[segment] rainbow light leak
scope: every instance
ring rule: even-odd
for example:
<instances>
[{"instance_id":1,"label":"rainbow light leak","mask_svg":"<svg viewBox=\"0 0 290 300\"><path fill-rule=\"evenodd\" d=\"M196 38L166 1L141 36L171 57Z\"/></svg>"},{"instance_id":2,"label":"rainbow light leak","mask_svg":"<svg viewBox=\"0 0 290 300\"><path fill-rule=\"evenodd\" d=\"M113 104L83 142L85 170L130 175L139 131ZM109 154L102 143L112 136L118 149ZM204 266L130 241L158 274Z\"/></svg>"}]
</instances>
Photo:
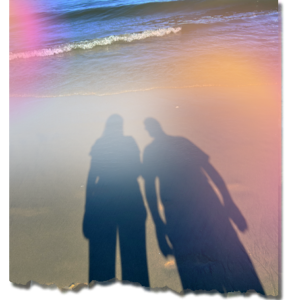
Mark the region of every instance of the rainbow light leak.
<instances>
[{"instance_id":1,"label":"rainbow light leak","mask_svg":"<svg viewBox=\"0 0 290 300\"><path fill-rule=\"evenodd\" d=\"M36 26L39 22L33 15L34 10L32 3L27 1L17 1L17 5L12 1L10 1L10 27L12 27L16 24L21 24L21 36L20 34L16 36L17 43L25 43L30 45L32 49L37 49L41 47L42 41L45 37L41 33L41 28Z\"/></svg>"},{"instance_id":2,"label":"rainbow light leak","mask_svg":"<svg viewBox=\"0 0 290 300\"><path fill-rule=\"evenodd\" d=\"M46 25L44 24L39 24L38 20L34 17L32 12L35 10L31 2L23 2L15 4L13 1L9 1L9 40L10 38L10 30L12 30L11 34L16 43L22 45L28 45L29 49L40 49L45 38L44 34L42 32ZM22 82L21 84L25 85L26 80L32 80L36 83L40 80L36 74L38 69L43 62L40 60L30 60L25 62L30 71L30 78L23 78ZM21 107L21 117L24 113L24 108L23 103L27 109L28 108L31 107L31 104L24 103L24 101L18 98L13 98L9 100L9 111L11 112ZM15 35L13 37L13 26L21 27L21 34ZM14 118L14 114L10 114L10 118ZM20 116L18 114L17 118Z\"/></svg>"}]
</instances>

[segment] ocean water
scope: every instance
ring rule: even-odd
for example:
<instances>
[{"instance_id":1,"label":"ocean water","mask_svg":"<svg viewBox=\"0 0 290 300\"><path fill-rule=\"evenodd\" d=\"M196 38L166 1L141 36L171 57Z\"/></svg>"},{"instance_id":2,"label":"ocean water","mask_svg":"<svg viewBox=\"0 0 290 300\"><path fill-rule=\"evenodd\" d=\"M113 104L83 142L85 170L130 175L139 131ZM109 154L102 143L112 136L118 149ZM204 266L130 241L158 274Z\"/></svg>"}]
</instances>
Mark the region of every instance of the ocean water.
<instances>
[{"instance_id":1,"label":"ocean water","mask_svg":"<svg viewBox=\"0 0 290 300\"><path fill-rule=\"evenodd\" d=\"M28 0L10 0L10 95L20 97L55 97L72 95L103 95L163 88L174 88L225 85L245 85L266 83L279 84L281 75L281 34L280 15L277 0L196 0L158 1L116 0L112 1L102 0L97 1L91 0L48 0L44 1Z\"/></svg>"}]
</instances>

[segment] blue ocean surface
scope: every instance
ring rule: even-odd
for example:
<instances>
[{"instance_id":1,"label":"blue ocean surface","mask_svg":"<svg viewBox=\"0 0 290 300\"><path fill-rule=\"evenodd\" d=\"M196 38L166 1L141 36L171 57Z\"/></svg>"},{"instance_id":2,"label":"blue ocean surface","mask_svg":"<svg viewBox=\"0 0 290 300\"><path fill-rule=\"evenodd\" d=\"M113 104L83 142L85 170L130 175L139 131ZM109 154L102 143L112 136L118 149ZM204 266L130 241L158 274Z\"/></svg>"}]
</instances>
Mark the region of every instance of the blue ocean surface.
<instances>
[{"instance_id":1,"label":"blue ocean surface","mask_svg":"<svg viewBox=\"0 0 290 300\"><path fill-rule=\"evenodd\" d=\"M236 57L238 49L240 59L245 61L248 54L252 57L257 57L262 63L261 74L269 72L278 74L280 70L280 20L277 0L196 0L158 1L116 0L112 1L102 0L97 1L91 0L48 0L44 1L28 0L10 0L10 96L31 96L40 97L95 94L100 95L135 90L144 90L158 87L212 84L212 79L198 76L201 67L212 53L229 53Z\"/></svg>"}]
</instances>

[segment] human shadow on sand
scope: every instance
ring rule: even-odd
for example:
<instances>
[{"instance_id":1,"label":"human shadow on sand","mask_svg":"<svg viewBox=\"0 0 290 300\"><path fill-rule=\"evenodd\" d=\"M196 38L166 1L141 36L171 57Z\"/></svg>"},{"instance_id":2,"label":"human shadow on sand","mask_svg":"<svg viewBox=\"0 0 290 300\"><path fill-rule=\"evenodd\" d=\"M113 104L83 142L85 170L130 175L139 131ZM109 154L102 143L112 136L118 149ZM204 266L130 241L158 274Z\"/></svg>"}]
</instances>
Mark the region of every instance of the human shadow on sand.
<instances>
[{"instance_id":1,"label":"human shadow on sand","mask_svg":"<svg viewBox=\"0 0 290 300\"><path fill-rule=\"evenodd\" d=\"M156 228L156 233L160 249L164 256L174 254L183 289L183 290L204 291L210 291L214 290L223 293L239 291L243 293L253 290L264 295L264 291L249 257L230 221L230 218L240 231L244 232L248 227L245 219L231 197L224 181L221 176L209 162L209 156L186 138L166 135L158 121L152 118L147 118L144 123L149 135L154 138L153 142L145 148L143 159L143 176L145 180L146 197ZM161 219L158 209L158 198L159 196L163 205L166 222ZM159 190L156 186L159 178Z\"/></svg>"},{"instance_id":2,"label":"human shadow on sand","mask_svg":"<svg viewBox=\"0 0 290 300\"><path fill-rule=\"evenodd\" d=\"M89 239L89 283L93 280L104 282L115 278L116 235L118 230L121 258L122 280L140 283L142 286L149 287L146 252L145 235L145 229L146 211L137 179L141 174L141 170L140 153L135 140L131 137L123 135L123 119L118 115L113 115L107 120L102 137L97 140L93 146L90 153L91 157L91 164L87 181L85 213L83 223L83 232L86 238Z\"/></svg>"}]
</instances>

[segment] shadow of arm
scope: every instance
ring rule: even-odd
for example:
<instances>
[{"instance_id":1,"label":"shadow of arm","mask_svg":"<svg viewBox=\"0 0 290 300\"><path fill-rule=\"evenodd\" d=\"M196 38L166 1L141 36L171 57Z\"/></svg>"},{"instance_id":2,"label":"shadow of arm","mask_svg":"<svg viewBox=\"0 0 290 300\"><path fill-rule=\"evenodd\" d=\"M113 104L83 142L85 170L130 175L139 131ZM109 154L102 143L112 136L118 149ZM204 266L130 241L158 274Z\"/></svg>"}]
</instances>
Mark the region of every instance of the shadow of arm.
<instances>
[{"instance_id":1,"label":"shadow of arm","mask_svg":"<svg viewBox=\"0 0 290 300\"><path fill-rule=\"evenodd\" d=\"M202 166L213 182L219 190L223 198L224 202L225 209L227 210L228 214L228 215L233 221L236 224L240 231L244 232L247 228L247 224L245 219L238 208L233 201L233 200L230 194L222 177L221 176L213 166L208 162Z\"/></svg>"},{"instance_id":2,"label":"shadow of arm","mask_svg":"<svg viewBox=\"0 0 290 300\"><path fill-rule=\"evenodd\" d=\"M166 257L173 254L173 252L168 243L166 239L166 225L161 218L161 217L158 210L158 204L156 191L155 184L155 178L151 178L146 180L146 177L145 180L145 189L146 197L152 216L154 223L155 223L157 239L158 241L159 247L164 256Z\"/></svg>"},{"instance_id":3,"label":"shadow of arm","mask_svg":"<svg viewBox=\"0 0 290 300\"><path fill-rule=\"evenodd\" d=\"M151 179L145 178L145 190L146 196L150 211L152 215L153 220L156 226L157 228L157 226L161 227L163 225L164 227L164 224L159 214L157 196L155 188L155 182L154 178L149 178Z\"/></svg>"},{"instance_id":4,"label":"shadow of arm","mask_svg":"<svg viewBox=\"0 0 290 300\"><path fill-rule=\"evenodd\" d=\"M94 195L95 189L96 181L98 177L97 171L93 164L92 164L90 168L90 170L88 176L86 190L86 211L88 207L87 207L90 202L90 201Z\"/></svg>"},{"instance_id":5,"label":"shadow of arm","mask_svg":"<svg viewBox=\"0 0 290 300\"><path fill-rule=\"evenodd\" d=\"M98 177L97 171L93 164L91 164L90 170L88 176L86 190L86 197L85 210L83 222L83 233L85 237L89 239L91 236L92 227L91 224L94 218L94 212L95 214L93 202L94 202L94 197L96 181Z\"/></svg>"}]
</instances>

